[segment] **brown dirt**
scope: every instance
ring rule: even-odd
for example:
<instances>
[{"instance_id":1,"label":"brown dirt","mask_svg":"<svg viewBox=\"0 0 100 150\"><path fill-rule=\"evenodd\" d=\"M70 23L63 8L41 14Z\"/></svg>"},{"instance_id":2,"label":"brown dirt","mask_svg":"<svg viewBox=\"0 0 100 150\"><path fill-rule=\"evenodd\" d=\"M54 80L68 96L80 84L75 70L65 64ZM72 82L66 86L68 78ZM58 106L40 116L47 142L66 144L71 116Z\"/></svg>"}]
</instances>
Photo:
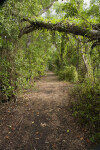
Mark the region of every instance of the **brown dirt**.
<instances>
[{"instance_id":1,"label":"brown dirt","mask_svg":"<svg viewBox=\"0 0 100 150\"><path fill-rule=\"evenodd\" d=\"M89 142L85 137L85 131L83 132L80 128L75 122L69 110L69 106L68 106L70 99L69 94L69 90L72 86L71 84L67 82L59 81L58 77L53 74L54 73L49 72L46 76L41 78L41 80L36 83L37 87L36 90L31 89L23 93L23 95L19 96L19 97L16 103L4 104L0 106L0 114L1 112L0 121L1 119L0 128L0 150L91 150L87 147L89 146Z\"/></svg>"}]
</instances>

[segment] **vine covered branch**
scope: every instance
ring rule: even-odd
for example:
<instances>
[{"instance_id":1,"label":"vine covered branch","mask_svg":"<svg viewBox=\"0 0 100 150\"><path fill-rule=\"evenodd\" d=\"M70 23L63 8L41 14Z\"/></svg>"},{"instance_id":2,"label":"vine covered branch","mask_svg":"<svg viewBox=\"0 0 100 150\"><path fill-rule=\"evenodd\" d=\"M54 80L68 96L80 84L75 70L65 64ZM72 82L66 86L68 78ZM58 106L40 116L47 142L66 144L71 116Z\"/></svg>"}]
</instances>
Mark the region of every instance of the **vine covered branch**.
<instances>
[{"instance_id":1,"label":"vine covered branch","mask_svg":"<svg viewBox=\"0 0 100 150\"><path fill-rule=\"evenodd\" d=\"M40 30L45 29L53 31L63 32L67 33L71 33L75 35L85 36L86 37L92 40L100 40L100 32L99 30L95 30L95 29L90 30L87 28L78 26L74 24L71 24L66 21L67 22L62 22L56 23L54 24L50 22L40 21L37 20L33 21L29 19L23 18L22 22L23 21L26 21L30 23L31 24L21 29L20 32L19 37L21 37L25 34L29 33L35 30L39 30L38 29Z\"/></svg>"}]
</instances>

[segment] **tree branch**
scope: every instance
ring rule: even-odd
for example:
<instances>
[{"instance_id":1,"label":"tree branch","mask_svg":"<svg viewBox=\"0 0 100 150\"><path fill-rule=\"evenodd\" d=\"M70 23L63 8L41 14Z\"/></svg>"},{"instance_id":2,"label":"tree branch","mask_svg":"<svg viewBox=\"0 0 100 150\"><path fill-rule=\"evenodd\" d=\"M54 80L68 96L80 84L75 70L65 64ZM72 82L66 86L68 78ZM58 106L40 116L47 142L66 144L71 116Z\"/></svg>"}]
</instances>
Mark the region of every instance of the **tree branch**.
<instances>
[{"instance_id":1,"label":"tree branch","mask_svg":"<svg viewBox=\"0 0 100 150\"><path fill-rule=\"evenodd\" d=\"M74 24L71 24L66 21L67 22L61 22L54 24L50 22L46 22L35 20L36 21L32 21L29 19L24 18L23 21L26 21L30 23L30 25L25 27L26 28L22 28L20 31L19 37L20 37L25 34L32 32L34 30L41 29L39 30L44 29L51 30L60 32L71 33L77 35L84 36L92 40L95 40L100 39L100 31L96 30L92 29L94 30L88 30L90 29L80 27Z\"/></svg>"},{"instance_id":2,"label":"tree branch","mask_svg":"<svg viewBox=\"0 0 100 150\"><path fill-rule=\"evenodd\" d=\"M38 15L42 15L44 13L49 10L54 3L55 2L58 0L53 0L53 2L51 2L51 4L42 10L40 12Z\"/></svg>"}]
</instances>

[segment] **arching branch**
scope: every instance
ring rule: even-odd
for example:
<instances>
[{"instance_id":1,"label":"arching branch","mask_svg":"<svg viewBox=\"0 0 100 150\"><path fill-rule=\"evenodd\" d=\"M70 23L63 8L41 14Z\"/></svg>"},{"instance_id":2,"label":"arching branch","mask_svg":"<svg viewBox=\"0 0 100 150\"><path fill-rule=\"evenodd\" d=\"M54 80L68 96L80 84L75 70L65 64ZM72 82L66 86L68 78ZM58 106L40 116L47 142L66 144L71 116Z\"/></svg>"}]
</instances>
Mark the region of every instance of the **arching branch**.
<instances>
[{"instance_id":1,"label":"arching branch","mask_svg":"<svg viewBox=\"0 0 100 150\"><path fill-rule=\"evenodd\" d=\"M60 32L71 33L75 35L85 36L86 37L92 40L95 40L100 39L100 31L96 30L90 30L86 28L82 27L84 28L78 26L74 24L71 24L66 21L67 22L61 22L53 24L54 23L49 22L39 21L37 20L33 21L29 19L24 18L23 21L26 21L30 23L30 25L26 27L21 29L20 32L19 37L20 37L25 34L32 32L34 30L41 29L39 30L44 29L51 30Z\"/></svg>"}]
</instances>

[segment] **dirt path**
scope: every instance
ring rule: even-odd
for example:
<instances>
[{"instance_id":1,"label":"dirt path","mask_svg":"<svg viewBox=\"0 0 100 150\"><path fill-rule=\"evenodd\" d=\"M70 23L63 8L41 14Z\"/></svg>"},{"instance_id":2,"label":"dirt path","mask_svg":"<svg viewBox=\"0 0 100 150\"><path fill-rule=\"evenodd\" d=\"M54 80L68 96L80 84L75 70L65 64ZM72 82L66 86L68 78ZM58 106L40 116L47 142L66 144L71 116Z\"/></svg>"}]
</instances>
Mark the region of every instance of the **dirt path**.
<instances>
[{"instance_id":1,"label":"dirt path","mask_svg":"<svg viewBox=\"0 0 100 150\"><path fill-rule=\"evenodd\" d=\"M28 91L23 94L23 98L19 98L17 102L15 104L13 103L0 106L1 118L0 116L1 121L0 130L1 135L0 136L0 150L88 150L87 147L86 143L84 139L84 134L75 123L75 122L70 113L68 110L69 98L68 94L68 90L71 86L71 84L60 81L58 79L53 73L49 72L48 74L39 81L37 83L37 90L32 90L32 89Z\"/></svg>"}]
</instances>

